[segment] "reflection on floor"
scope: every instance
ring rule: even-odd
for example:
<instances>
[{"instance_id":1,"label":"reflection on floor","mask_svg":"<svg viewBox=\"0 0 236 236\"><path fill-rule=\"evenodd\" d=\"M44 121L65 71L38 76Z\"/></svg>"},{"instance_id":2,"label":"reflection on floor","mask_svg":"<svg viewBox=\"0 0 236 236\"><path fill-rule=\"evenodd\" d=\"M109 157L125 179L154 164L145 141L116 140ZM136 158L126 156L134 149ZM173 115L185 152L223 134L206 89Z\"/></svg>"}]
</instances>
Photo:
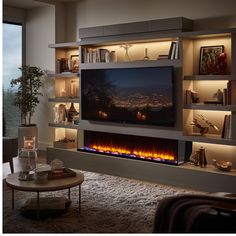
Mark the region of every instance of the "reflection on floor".
<instances>
[{"instance_id":1,"label":"reflection on floor","mask_svg":"<svg viewBox=\"0 0 236 236\"><path fill-rule=\"evenodd\" d=\"M38 150L37 152L38 156L38 163L46 163L46 151L42 150ZM3 179L7 177L7 175L11 173L10 168L10 167L9 163L3 163L2 169L3 171L2 177ZM14 172L18 172L20 169L18 157L14 157L16 158L13 158L14 170Z\"/></svg>"}]
</instances>

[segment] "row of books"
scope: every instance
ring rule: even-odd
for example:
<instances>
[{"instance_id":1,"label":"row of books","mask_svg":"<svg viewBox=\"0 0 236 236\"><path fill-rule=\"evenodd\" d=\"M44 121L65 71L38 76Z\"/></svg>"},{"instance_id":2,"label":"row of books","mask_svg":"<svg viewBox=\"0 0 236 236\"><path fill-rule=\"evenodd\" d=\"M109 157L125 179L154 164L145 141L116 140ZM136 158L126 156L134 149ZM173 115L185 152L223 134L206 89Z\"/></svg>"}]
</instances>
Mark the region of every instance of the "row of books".
<instances>
[{"instance_id":1,"label":"row of books","mask_svg":"<svg viewBox=\"0 0 236 236\"><path fill-rule=\"evenodd\" d=\"M172 60L179 59L179 43L177 40L176 42L174 41L172 42L171 43L170 48L168 54L162 54L158 55L158 59L157 57L158 61L160 59L168 59Z\"/></svg>"},{"instance_id":2,"label":"row of books","mask_svg":"<svg viewBox=\"0 0 236 236\"><path fill-rule=\"evenodd\" d=\"M84 47L82 51L82 59L83 63L100 63L100 62L104 63L109 62L109 50L101 48L93 49L95 48L88 48Z\"/></svg>"},{"instance_id":3,"label":"row of books","mask_svg":"<svg viewBox=\"0 0 236 236\"><path fill-rule=\"evenodd\" d=\"M224 120L222 132L221 138L230 139L232 138L231 133L232 120L232 116L230 115L225 115Z\"/></svg>"}]
</instances>

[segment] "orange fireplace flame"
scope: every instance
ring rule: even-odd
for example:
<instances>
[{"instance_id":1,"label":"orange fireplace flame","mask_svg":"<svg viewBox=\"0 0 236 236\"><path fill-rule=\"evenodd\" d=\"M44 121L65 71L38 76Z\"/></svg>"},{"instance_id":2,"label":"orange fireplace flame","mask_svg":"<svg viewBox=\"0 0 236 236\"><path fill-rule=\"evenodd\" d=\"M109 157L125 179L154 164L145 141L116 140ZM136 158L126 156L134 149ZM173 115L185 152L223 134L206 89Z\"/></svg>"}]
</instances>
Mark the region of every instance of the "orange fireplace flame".
<instances>
[{"instance_id":1,"label":"orange fireplace flame","mask_svg":"<svg viewBox=\"0 0 236 236\"><path fill-rule=\"evenodd\" d=\"M127 155L134 155L137 157L144 159L152 159L160 161L163 160L173 161L175 160L175 156L174 154L170 152L158 151L151 152L151 151L130 150L125 148L120 147L116 147L101 145L91 145L91 148L95 149L98 152L110 152L122 155L126 154Z\"/></svg>"}]
</instances>

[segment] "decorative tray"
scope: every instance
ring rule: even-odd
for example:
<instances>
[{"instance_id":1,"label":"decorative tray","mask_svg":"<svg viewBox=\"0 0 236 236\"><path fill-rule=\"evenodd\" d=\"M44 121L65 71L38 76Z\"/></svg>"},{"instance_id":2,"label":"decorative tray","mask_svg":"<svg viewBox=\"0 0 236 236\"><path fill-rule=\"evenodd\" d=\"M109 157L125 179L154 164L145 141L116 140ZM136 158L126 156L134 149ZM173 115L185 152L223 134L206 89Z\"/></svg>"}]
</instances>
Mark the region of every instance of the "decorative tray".
<instances>
[{"instance_id":1,"label":"decorative tray","mask_svg":"<svg viewBox=\"0 0 236 236\"><path fill-rule=\"evenodd\" d=\"M68 168L62 168L64 169L52 171L48 172L48 177L49 181L51 179L57 179L70 177L74 177L76 176L76 172L75 172L72 170Z\"/></svg>"}]
</instances>

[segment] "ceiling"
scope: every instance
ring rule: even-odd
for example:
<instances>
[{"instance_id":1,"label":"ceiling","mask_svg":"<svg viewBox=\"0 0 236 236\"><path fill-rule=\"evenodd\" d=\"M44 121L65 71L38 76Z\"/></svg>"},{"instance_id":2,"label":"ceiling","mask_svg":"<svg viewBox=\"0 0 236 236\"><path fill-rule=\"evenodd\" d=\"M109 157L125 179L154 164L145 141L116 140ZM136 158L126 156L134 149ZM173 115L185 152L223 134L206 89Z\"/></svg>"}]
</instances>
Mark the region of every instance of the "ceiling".
<instances>
[{"instance_id":1,"label":"ceiling","mask_svg":"<svg viewBox=\"0 0 236 236\"><path fill-rule=\"evenodd\" d=\"M72 2L76 0L3 0L3 4L8 6L22 8L29 9L37 7L44 6L46 4L54 4L60 2L66 3L67 2Z\"/></svg>"}]
</instances>

